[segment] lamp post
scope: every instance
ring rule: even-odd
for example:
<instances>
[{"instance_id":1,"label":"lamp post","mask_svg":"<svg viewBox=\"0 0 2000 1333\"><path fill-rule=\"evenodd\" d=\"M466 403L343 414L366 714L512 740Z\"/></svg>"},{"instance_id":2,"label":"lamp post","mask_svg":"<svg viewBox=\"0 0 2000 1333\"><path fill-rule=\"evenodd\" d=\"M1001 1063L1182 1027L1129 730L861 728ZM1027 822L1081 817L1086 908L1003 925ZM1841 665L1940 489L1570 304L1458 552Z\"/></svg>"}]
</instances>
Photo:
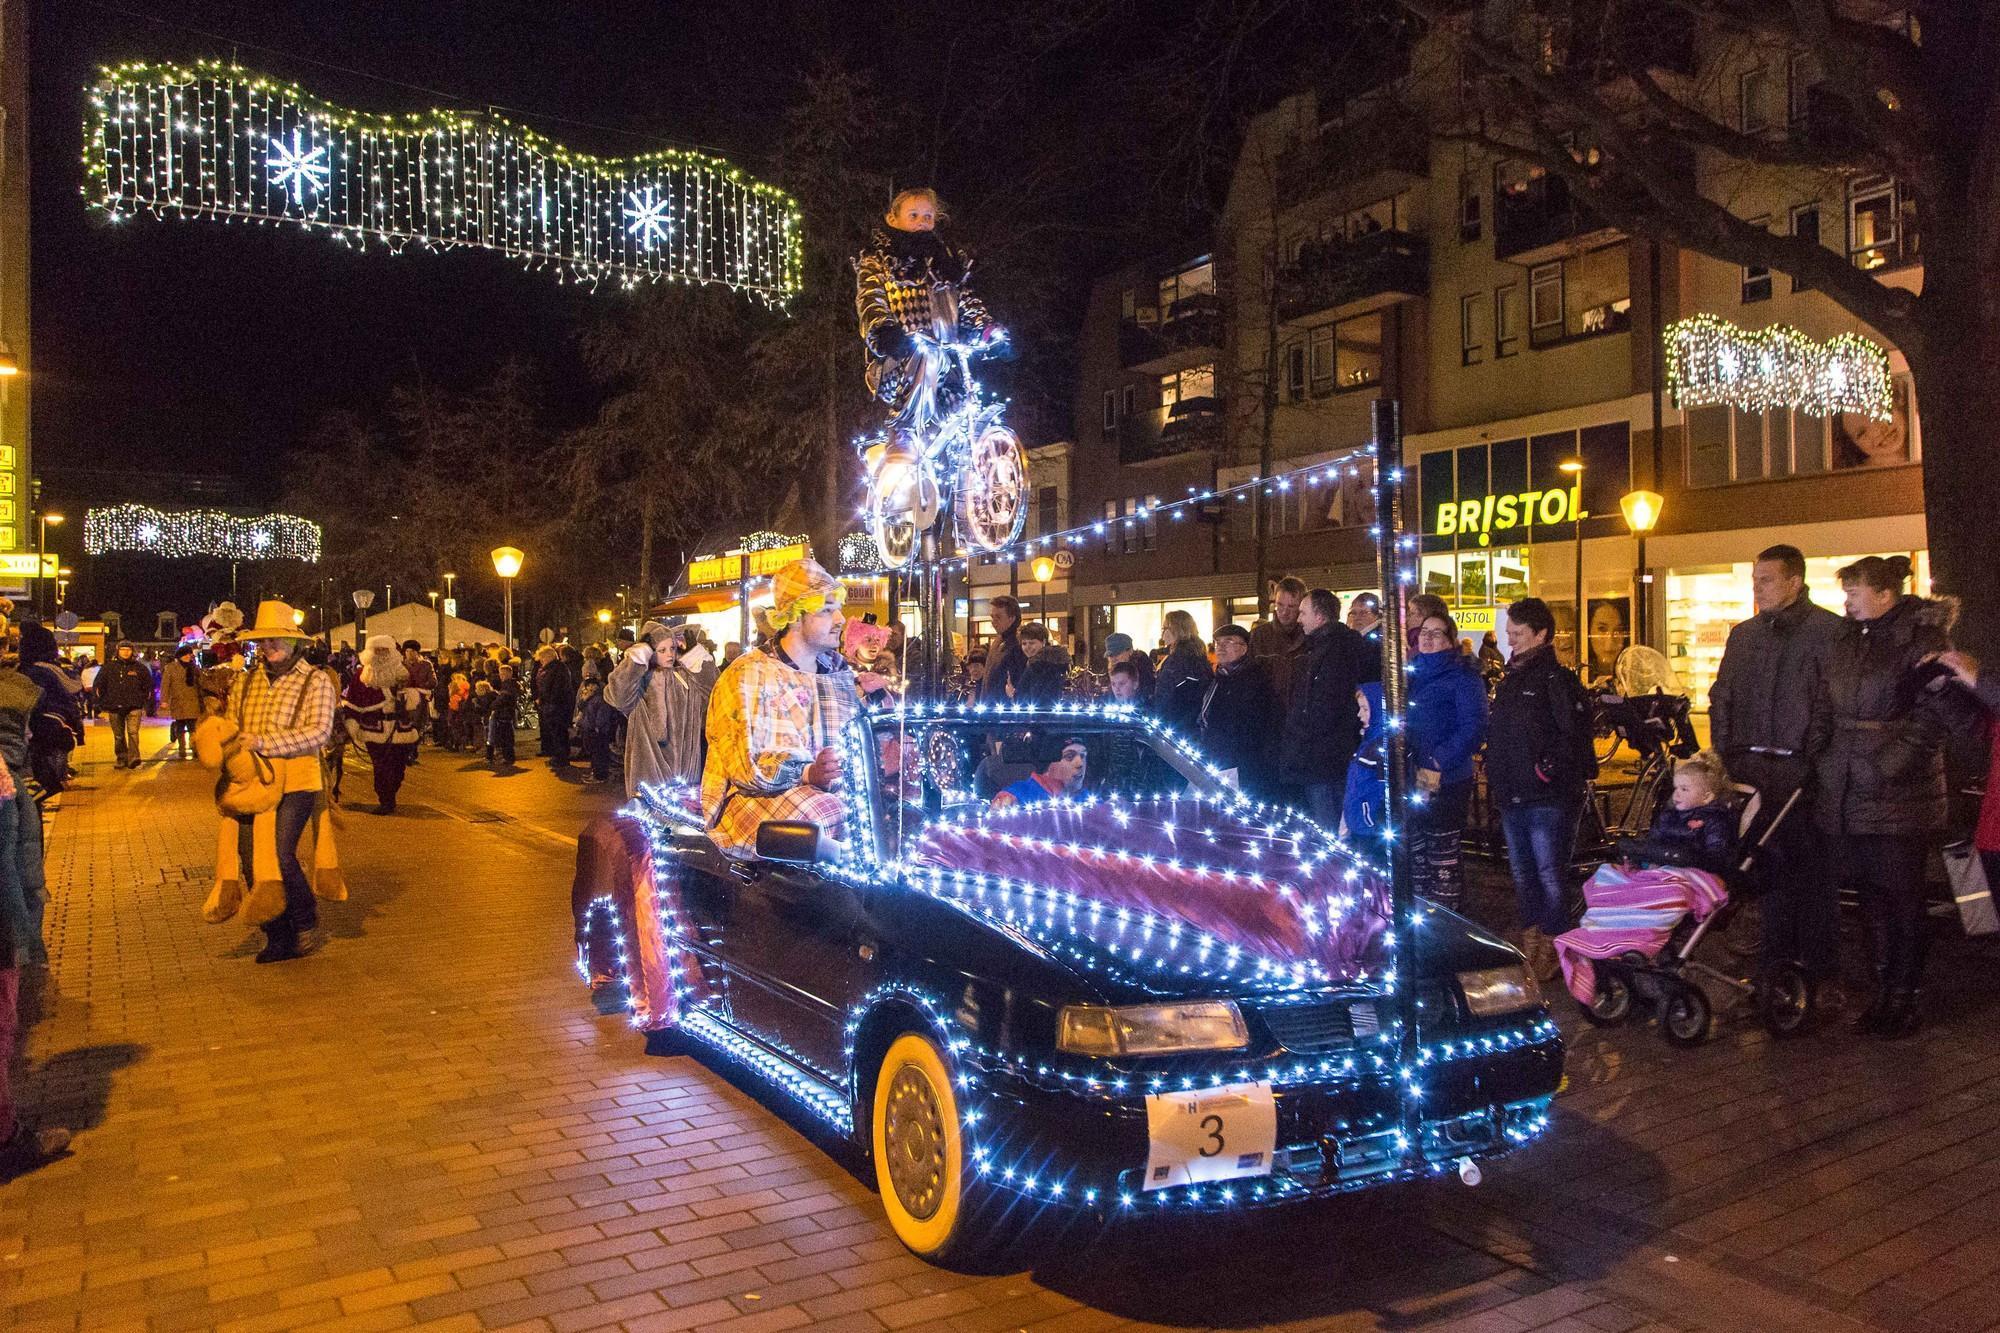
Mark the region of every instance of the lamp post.
<instances>
[{"instance_id":1,"label":"lamp post","mask_svg":"<svg viewBox=\"0 0 2000 1333\"><path fill-rule=\"evenodd\" d=\"M375 593L369 589L359 589L351 592L351 599L356 609L355 647L359 649L365 645L366 613L375 600Z\"/></svg>"},{"instance_id":2,"label":"lamp post","mask_svg":"<svg viewBox=\"0 0 2000 1333\"><path fill-rule=\"evenodd\" d=\"M1656 526L1663 508L1663 498L1660 494L1645 490L1635 490L1621 497L1620 507L1629 529L1636 539L1637 548L1634 586L1634 610L1633 643L1650 645L1647 635L1651 577L1646 561L1646 541L1648 533Z\"/></svg>"},{"instance_id":3,"label":"lamp post","mask_svg":"<svg viewBox=\"0 0 2000 1333\"><path fill-rule=\"evenodd\" d=\"M39 527L35 589L36 595L35 599L38 607L42 596L44 581L42 567L45 562L47 550L47 528L52 525L59 525L65 521L65 517L60 513L43 512L38 515Z\"/></svg>"},{"instance_id":4,"label":"lamp post","mask_svg":"<svg viewBox=\"0 0 2000 1333\"><path fill-rule=\"evenodd\" d=\"M524 562L524 554L520 549L509 546L494 548L490 555L496 572L503 582L504 612L504 633L506 645L510 651L514 648L512 581L518 574Z\"/></svg>"},{"instance_id":5,"label":"lamp post","mask_svg":"<svg viewBox=\"0 0 2000 1333\"><path fill-rule=\"evenodd\" d=\"M1031 573L1039 585L1038 602L1042 623L1047 627L1049 616L1049 609L1047 593L1047 585L1054 577L1056 570L1055 562L1051 557L1044 555L1035 558L1031 563Z\"/></svg>"},{"instance_id":6,"label":"lamp post","mask_svg":"<svg viewBox=\"0 0 2000 1333\"><path fill-rule=\"evenodd\" d=\"M67 585L74 571L69 567L60 567L58 571L57 592L57 607L61 607L65 604Z\"/></svg>"},{"instance_id":7,"label":"lamp post","mask_svg":"<svg viewBox=\"0 0 2000 1333\"><path fill-rule=\"evenodd\" d=\"M595 617L600 627L601 634L607 641L612 637L610 629L614 616L612 611L607 608L601 608L595 613Z\"/></svg>"},{"instance_id":8,"label":"lamp post","mask_svg":"<svg viewBox=\"0 0 2000 1333\"><path fill-rule=\"evenodd\" d=\"M436 620L436 632L433 650L441 655L443 651L444 612L439 592L435 590L429 590L426 595L432 603Z\"/></svg>"},{"instance_id":9,"label":"lamp post","mask_svg":"<svg viewBox=\"0 0 2000 1333\"><path fill-rule=\"evenodd\" d=\"M1585 464L1579 456L1562 461L1558 470L1572 478L1572 486L1570 506L1574 533L1574 604L1575 626L1573 633L1573 648L1577 670L1581 677L1587 669L1585 650L1585 613L1583 593L1583 541L1581 533L1582 501L1581 488Z\"/></svg>"}]
</instances>

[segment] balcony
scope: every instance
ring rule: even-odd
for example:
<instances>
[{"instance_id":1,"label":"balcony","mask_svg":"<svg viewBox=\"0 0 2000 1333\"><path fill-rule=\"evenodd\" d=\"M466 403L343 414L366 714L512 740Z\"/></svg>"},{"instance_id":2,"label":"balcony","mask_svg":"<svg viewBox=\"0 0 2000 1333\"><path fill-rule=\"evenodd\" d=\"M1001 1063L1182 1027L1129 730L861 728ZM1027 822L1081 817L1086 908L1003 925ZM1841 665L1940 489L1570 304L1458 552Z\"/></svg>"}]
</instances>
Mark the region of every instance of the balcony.
<instances>
[{"instance_id":1,"label":"balcony","mask_svg":"<svg viewBox=\"0 0 2000 1333\"><path fill-rule=\"evenodd\" d=\"M1141 464L1192 452L1218 450L1222 441L1222 404L1217 398L1187 398L1167 408L1158 408L1136 414L1122 422L1119 429L1119 462L1124 465Z\"/></svg>"},{"instance_id":2,"label":"balcony","mask_svg":"<svg viewBox=\"0 0 2000 1333\"><path fill-rule=\"evenodd\" d=\"M1330 245L1309 244L1301 249L1298 262L1278 271L1277 294L1279 319L1286 323L1321 322L1362 314L1428 294L1428 246L1424 238L1404 231L1385 231Z\"/></svg>"},{"instance_id":3,"label":"balcony","mask_svg":"<svg viewBox=\"0 0 2000 1333\"><path fill-rule=\"evenodd\" d=\"M1363 181L1376 180L1382 194L1425 179L1429 170L1429 136L1426 126L1405 107L1388 107L1340 127L1329 128L1278 159L1275 189L1279 208L1289 208L1313 196L1337 189L1360 186Z\"/></svg>"},{"instance_id":4,"label":"balcony","mask_svg":"<svg viewBox=\"0 0 2000 1333\"><path fill-rule=\"evenodd\" d=\"M1215 359L1222 343L1223 315L1221 300L1214 292L1203 292L1176 300L1164 313L1166 318L1156 323L1128 319L1121 322L1119 340L1121 366L1127 370L1162 375Z\"/></svg>"},{"instance_id":5,"label":"balcony","mask_svg":"<svg viewBox=\"0 0 2000 1333\"><path fill-rule=\"evenodd\" d=\"M1566 178L1544 174L1516 192L1496 191L1494 229L1496 258L1525 266L1535 265L1601 246L1619 238L1623 233L1572 196Z\"/></svg>"}]
</instances>

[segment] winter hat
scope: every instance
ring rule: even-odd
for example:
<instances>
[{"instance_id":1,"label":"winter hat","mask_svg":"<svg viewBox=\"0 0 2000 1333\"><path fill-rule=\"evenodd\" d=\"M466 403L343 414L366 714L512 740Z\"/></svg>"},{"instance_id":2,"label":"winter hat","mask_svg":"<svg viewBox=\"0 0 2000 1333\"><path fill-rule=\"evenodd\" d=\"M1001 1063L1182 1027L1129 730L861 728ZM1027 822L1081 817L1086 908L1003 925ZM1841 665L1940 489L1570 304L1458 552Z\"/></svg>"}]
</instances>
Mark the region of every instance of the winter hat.
<instances>
[{"instance_id":1,"label":"winter hat","mask_svg":"<svg viewBox=\"0 0 2000 1333\"><path fill-rule=\"evenodd\" d=\"M1134 641L1131 635L1121 632L1116 632L1106 637L1105 643L1105 652L1108 657L1114 657L1132 650L1134 646Z\"/></svg>"},{"instance_id":2,"label":"winter hat","mask_svg":"<svg viewBox=\"0 0 2000 1333\"><path fill-rule=\"evenodd\" d=\"M841 606L845 599L845 588L815 561L807 556L782 567L773 578L773 604L767 617L774 630L782 631L802 615Z\"/></svg>"},{"instance_id":3,"label":"winter hat","mask_svg":"<svg viewBox=\"0 0 2000 1333\"><path fill-rule=\"evenodd\" d=\"M381 690L393 689L408 680L408 669L394 640L388 635L375 634L367 637L360 659L359 678L364 685Z\"/></svg>"},{"instance_id":4,"label":"winter hat","mask_svg":"<svg viewBox=\"0 0 2000 1333\"><path fill-rule=\"evenodd\" d=\"M20 632L20 659L23 664L57 660L60 654L52 631L39 621L30 621L22 624Z\"/></svg>"},{"instance_id":5,"label":"winter hat","mask_svg":"<svg viewBox=\"0 0 2000 1333\"><path fill-rule=\"evenodd\" d=\"M649 619L642 625L638 635L637 642L644 643L651 645L656 637L665 637L670 635L670 628L659 620Z\"/></svg>"}]
</instances>

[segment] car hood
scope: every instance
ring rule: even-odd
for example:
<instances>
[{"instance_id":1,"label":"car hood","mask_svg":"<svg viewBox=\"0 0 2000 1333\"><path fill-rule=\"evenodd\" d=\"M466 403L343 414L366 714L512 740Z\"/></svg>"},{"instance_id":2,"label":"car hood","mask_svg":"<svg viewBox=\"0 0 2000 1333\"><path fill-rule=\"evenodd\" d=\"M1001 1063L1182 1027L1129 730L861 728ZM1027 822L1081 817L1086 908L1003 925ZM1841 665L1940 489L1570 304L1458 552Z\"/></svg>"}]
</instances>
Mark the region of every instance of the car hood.
<instances>
[{"instance_id":1,"label":"car hood","mask_svg":"<svg viewBox=\"0 0 2000 1333\"><path fill-rule=\"evenodd\" d=\"M917 885L1005 928L1083 971L1152 993L1252 993L1374 983L1391 963L1385 939L1391 918L1388 888L1382 875L1307 819L1281 809L1207 798L1165 797L1048 802L946 817L920 833L905 866Z\"/></svg>"}]
</instances>

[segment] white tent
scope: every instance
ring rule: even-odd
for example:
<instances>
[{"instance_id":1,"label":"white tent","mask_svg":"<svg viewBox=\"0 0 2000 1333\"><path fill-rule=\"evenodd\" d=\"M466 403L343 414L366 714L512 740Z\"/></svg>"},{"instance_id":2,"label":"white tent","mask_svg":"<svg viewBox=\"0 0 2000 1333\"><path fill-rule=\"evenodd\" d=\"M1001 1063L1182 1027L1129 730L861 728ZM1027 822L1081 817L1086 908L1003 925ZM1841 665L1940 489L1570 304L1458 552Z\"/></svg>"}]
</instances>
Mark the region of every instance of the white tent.
<instances>
[{"instance_id":1,"label":"white tent","mask_svg":"<svg viewBox=\"0 0 2000 1333\"><path fill-rule=\"evenodd\" d=\"M400 644L414 638L427 650L437 651L438 615L428 602L407 602L383 611L369 613L365 625L366 635L385 634ZM503 640L503 631L447 615L444 619L444 647L448 649L460 645L497 644ZM358 647L355 623L351 621L334 628L329 640L335 647L346 644Z\"/></svg>"}]
</instances>

